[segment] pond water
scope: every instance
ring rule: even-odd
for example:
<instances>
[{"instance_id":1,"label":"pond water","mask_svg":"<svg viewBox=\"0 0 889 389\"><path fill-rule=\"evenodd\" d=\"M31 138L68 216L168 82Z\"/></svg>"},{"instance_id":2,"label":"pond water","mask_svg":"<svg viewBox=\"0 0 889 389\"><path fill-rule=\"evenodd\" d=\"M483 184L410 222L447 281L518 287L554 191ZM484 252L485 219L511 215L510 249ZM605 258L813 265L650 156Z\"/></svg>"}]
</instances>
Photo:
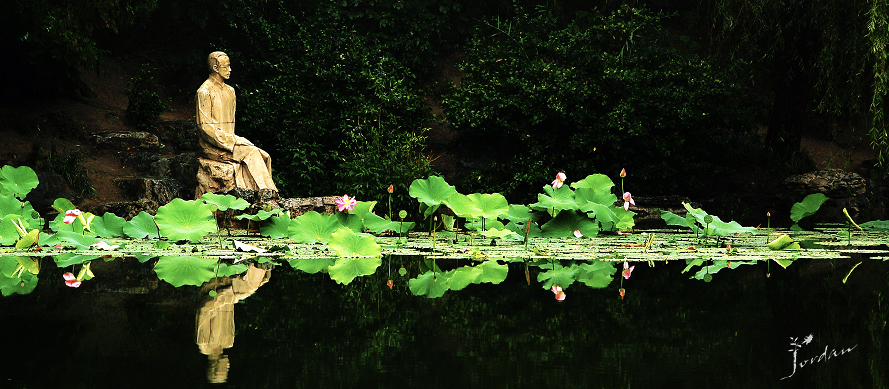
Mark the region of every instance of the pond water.
<instances>
[{"instance_id":1,"label":"pond water","mask_svg":"<svg viewBox=\"0 0 889 389\"><path fill-rule=\"evenodd\" d=\"M412 295L406 282L419 271L414 262L386 258L377 273L343 286L323 274L307 274L282 266L250 269L249 273L202 286L177 288L157 279L149 263L141 264L131 258L93 264L93 271L103 276L76 289L64 287L60 268L40 269L49 282L40 282L33 293L0 298L0 328L4 352L0 358L0 388L187 388L218 387L245 388L341 387L518 388L877 388L886 387L889 332L889 275L884 262L855 255L850 259L801 259L786 269L764 262L718 273L709 284L681 273L685 263L636 264L632 277L599 290L576 284L566 289L567 298L560 303L536 281L537 268L530 268L530 286L522 263L510 263L507 279L499 285L473 285L432 300ZM854 264L863 261L844 284L843 279ZM624 300L617 294L620 285L627 290ZM402 264L409 271L406 277L397 273Z\"/></svg>"}]
</instances>

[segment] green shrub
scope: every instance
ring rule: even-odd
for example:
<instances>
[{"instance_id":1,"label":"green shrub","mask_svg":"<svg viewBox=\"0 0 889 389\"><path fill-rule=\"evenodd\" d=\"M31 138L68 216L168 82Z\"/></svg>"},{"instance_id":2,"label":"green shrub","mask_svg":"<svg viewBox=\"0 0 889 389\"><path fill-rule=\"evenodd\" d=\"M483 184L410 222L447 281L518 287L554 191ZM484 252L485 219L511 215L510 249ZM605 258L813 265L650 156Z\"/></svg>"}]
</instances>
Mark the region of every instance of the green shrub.
<instances>
[{"instance_id":1,"label":"green shrub","mask_svg":"<svg viewBox=\"0 0 889 389\"><path fill-rule=\"evenodd\" d=\"M480 22L465 49L465 59L458 65L466 75L440 97L450 127L460 133L463 158L474 159L474 169L463 179L461 191L501 192L514 202L526 202L561 170L573 179L595 172L609 172L614 178L623 167L629 172L632 192L655 194L702 185L740 165L741 149L737 140L745 128L741 94L728 75L714 69L708 61L673 48L668 34L657 27L664 15L624 6L612 13L579 13L580 18L562 23L541 7L531 14L518 8L516 17Z\"/></svg>"},{"instance_id":2,"label":"green shrub","mask_svg":"<svg viewBox=\"0 0 889 389\"><path fill-rule=\"evenodd\" d=\"M142 130L149 130L153 128L159 117L162 112L171 110L170 99L165 100L160 97L156 91L156 87L152 73L152 68L144 64L139 76L131 79L132 83L125 92L129 98L129 103L127 109L127 120L133 125Z\"/></svg>"},{"instance_id":3,"label":"green shrub","mask_svg":"<svg viewBox=\"0 0 889 389\"><path fill-rule=\"evenodd\" d=\"M90 197L94 196L97 192L89 175L90 171L83 165L86 157L86 153L76 150L69 151L63 150L57 150L54 144L52 146L48 155L43 156L39 145L35 144L33 147L33 155L38 155L37 169L50 172L56 173L62 176L73 190L83 196Z\"/></svg>"}]
</instances>

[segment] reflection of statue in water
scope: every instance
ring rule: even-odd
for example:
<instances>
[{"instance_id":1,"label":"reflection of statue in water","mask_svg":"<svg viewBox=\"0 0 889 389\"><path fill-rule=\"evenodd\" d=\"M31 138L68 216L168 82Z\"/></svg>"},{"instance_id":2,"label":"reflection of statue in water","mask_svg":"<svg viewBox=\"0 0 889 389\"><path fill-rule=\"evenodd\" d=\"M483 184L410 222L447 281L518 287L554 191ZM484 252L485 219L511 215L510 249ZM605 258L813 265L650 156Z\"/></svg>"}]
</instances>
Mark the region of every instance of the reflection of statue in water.
<instances>
[{"instance_id":1,"label":"reflection of statue in water","mask_svg":"<svg viewBox=\"0 0 889 389\"><path fill-rule=\"evenodd\" d=\"M197 91L196 102L197 108L196 119L200 132L200 145L203 151L203 158L199 158L198 185L195 198L200 198L204 193L237 188L258 190L263 189L277 190L271 176L271 161L268 153L256 147L248 140L234 134L236 99L234 88L224 83L231 75L230 59L225 53L216 51L210 54L207 61L211 74Z\"/></svg>"},{"instance_id":2,"label":"reflection of statue in water","mask_svg":"<svg viewBox=\"0 0 889 389\"><path fill-rule=\"evenodd\" d=\"M253 294L257 289L268 281L271 272L251 265L246 274L226 278L222 278L205 283L202 291L216 288L217 294L203 305L198 312L196 323L196 342L200 349L201 353L208 356L208 369L207 373L208 381L212 383L221 383L227 380L229 365L228 357L222 353L224 349L232 347L234 342L235 327L234 322L234 304Z\"/></svg>"}]
</instances>

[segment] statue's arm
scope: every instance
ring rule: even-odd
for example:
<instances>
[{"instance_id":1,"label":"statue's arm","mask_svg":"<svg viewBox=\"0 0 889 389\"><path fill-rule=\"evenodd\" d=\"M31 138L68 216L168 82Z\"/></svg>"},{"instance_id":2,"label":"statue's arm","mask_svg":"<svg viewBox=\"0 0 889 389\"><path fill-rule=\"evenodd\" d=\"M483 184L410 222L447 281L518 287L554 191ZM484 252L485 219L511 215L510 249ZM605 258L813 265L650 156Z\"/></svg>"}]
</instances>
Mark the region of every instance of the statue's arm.
<instances>
[{"instance_id":1,"label":"statue's arm","mask_svg":"<svg viewBox=\"0 0 889 389\"><path fill-rule=\"evenodd\" d=\"M212 100L209 91L199 90L197 94L197 118L200 129L205 135L205 139L215 146L232 152L238 137L223 130L218 125L218 120L214 119L211 114L212 104Z\"/></svg>"}]
</instances>

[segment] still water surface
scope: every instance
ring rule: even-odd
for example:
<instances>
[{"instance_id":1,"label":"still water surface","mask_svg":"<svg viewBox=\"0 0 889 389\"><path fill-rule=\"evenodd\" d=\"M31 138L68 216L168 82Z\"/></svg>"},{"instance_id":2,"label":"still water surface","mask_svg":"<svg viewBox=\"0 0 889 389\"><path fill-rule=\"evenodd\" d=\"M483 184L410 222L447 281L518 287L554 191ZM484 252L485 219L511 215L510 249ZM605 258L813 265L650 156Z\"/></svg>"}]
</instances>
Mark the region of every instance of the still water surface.
<instances>
[{"instance_id":1,"label":"still water surface","mask_svg":"<svg viewBox=\"0 0 889 389\"><path fill-rule=\"evenodd\" d=\"M719 272L711 283L687 279L681 263L637 264L630 280L623 280L627 298L620 300L618 279L604 289L591 289L579 283L568 287L566 300L558 303L550 291L542 289L532 267L528 286L522 264L511 264L508 277L501 285L473 285L435 300L411 295L406 280L395 271L403 263L414 278L417 270L410 262L386 261L377 273L342 287L323 274L309 275L281 266L271 270L253 269L246 275L222 281L215 299L207 294L214 286L175 288L153 276L150 266L129 259L94 265L93 271L103 276L76 289L64 287L60 269L41 269L41 282L31 295L0 297L0 331L3 345L0 360L0 387L23 388L341 388L807 388L885 388L889 361L887 350L889 309L889 275L883 261L855 258L836 260L800 260L785 270L772 263L768 279L765 263ZM863 260L845 285L841 282L851 266ZM385 285L389 277L395 282L392 291Z\"/></svg>"}]
</instances>

